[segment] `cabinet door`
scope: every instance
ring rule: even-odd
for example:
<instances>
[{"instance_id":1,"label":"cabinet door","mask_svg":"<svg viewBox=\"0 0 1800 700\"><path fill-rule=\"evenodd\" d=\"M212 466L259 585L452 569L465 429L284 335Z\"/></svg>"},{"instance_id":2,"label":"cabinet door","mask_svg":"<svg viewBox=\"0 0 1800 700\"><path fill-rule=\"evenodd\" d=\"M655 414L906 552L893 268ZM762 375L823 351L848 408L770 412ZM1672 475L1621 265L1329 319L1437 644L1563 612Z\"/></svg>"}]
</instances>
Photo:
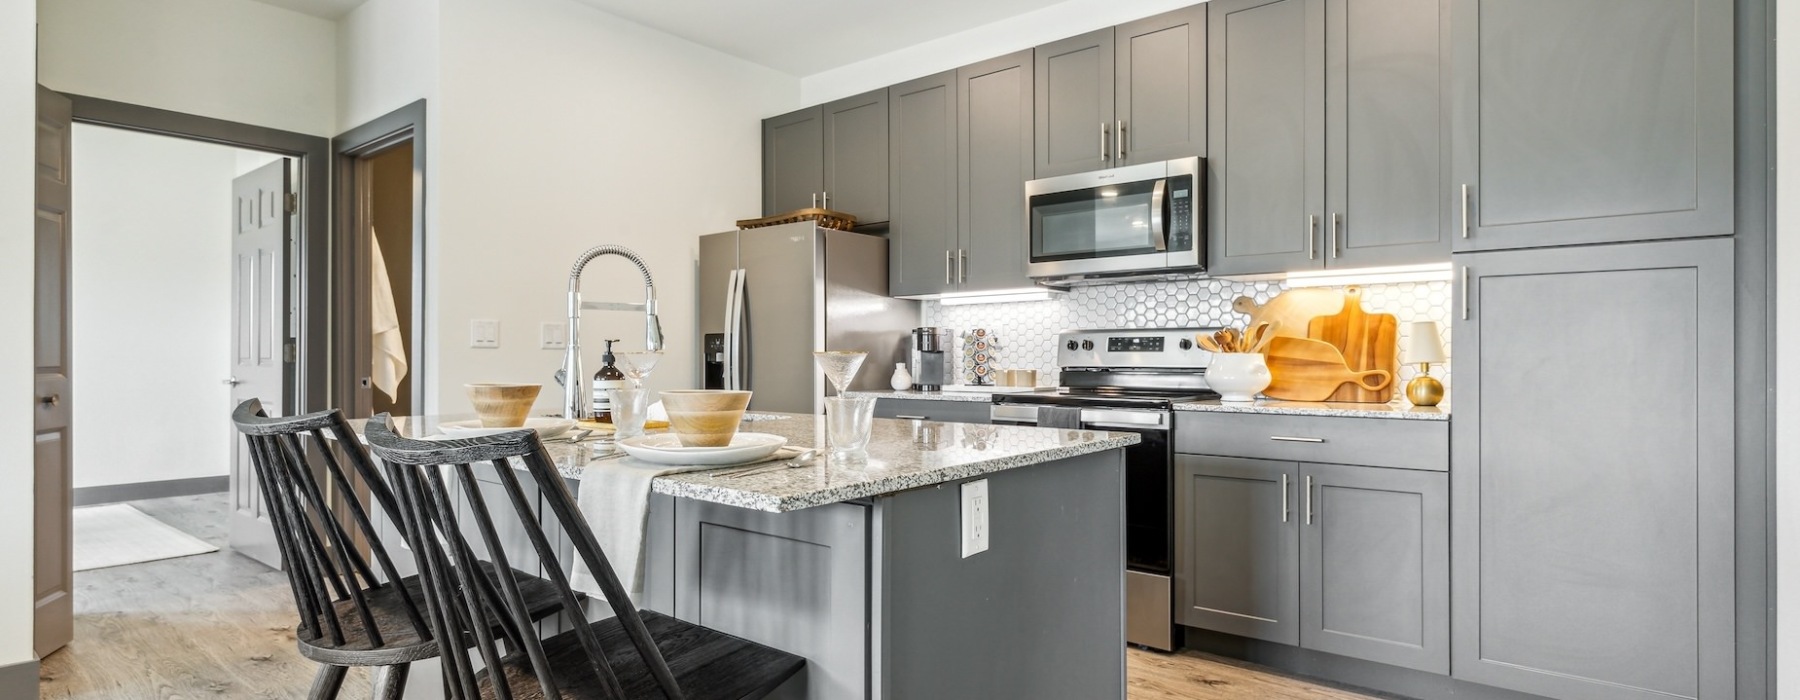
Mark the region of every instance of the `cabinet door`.
<instances>
[{"instance_id":1,"label":"cabinet door","mask_svg":"<svg viewBox=\"0 0 1800 700\"><path fill-rule=\"evenodd\" d=\"M823 158L822 108L816 106L785 115L765 119L763 123L763 207L765 216L815 206L815 196L824 189Z\"/></svg>"},{"instance_id":2,"label":"cabinet door","mask_svg":"<svg viewBox=\"0 0 1800 700\"><path fill-rule=\"evenodd\" d=\"M822 107L824 143L823 158L823 180L821 206L851 214L862 224L885 222L889 219L888 195L889 157L888 93L886 88L829 103Z\"/></svg>"},{"instance_id":3,"label":"cabinet door","mask_svg":"<svg viewBox=\"0 0 1800 700\"><path fill-rule=\"evenodd\" d=\"M1453 182L1445 197L1454 203L1466 194L1467 220L1458 225L1456 251L1468 251L1718 235L1733 233L1733 165L1733 0L1582 0L1521 2L1514 0L1453 0Z\"/></svg>"},{"instance_id":4,"label":"cabinet door","mask_svg":"<svg viewBox=\"0 0 1800 700\"><path fill-rule=\"evenodd\" d=\"M933 399L898 399L882 398L877 400L874 412L875 417L934 422L951 422L987 424L991 422L990 403Z\"/></svg>"},{"instance_id":5,"label":"cabinet door","mask_svg":"<svg viewBox=\"0 0 1800 700\"><path fill-rule=\"evenodd\" d=\"M1116 46L1115 153L1120 164L1135 164L1206 155L1206 5L1197 5L1124 24L1115 29Z\"/></svg>"},{"instance_id":6,"label":"cabinet door","mask_svg":"<svg viewBox=\"0 0 1800 700\"><path fill-rule=\"evenodd\" d=\"M1026 50L959 69L957 77L960 238L962 285L963 290L987 290L1028 287L1032 285L1026 273L1030 246L1023 184L1033 176L1033 52Z\"/></svg>"},{"instance_id":7,"label":"cabinet door","mask_svg":"<svg viewBox=\"0 0 1800 700\"><path fill-rule=\"evenodd\" d=\"M1035 51L1036 178L1042 178L1117 166L1114 156L1114 29L1110 27L1037 47Z\"/></svg>"},{"instance_id":8,"label":"cabinet door","mask_svg":"<svg viewBox=\"0 0 1800 700\"><path fill-rule=\"evenodd\" d=\"M1454 563L1453 676L1478 683L1560 698L1730 698L1734 692L1733 244L1729 237L1698 240L1457 255L1469 297L1455 324L1458 366L1452 444Z\"/></svg>"},{"instance_id":9,"label":"cabinet door","mask_svg":"<svg viewBox=\"0 0 1800 700\"><path fill-rule=\"evenodd\" d=\"M1294 509L1299 477L1297 463L1220 457L1176 455L1176 621L1184 625L1291 645L1299 643L1299 512Z\"/></svg>"},{"instance_id":10,"label":"cabinet door","mask_svg":"<svg viewBox=\"0 0 1800 700\"><path fill-rule=\"evenodd\" d=\"M1215 0L1209 3L1209 155L1207 164L1209 271L1215 274L1257 274L1322 267L1321 220L1324 214L1324 0Z\"/></svg>"},{"instance_id":11,"label":"cabinet door","mask_svg":"<svg viewBox=\"0 0 1800 700\"><path fill-rule=\"evenodd\" d=\"M1440 674L1448 673L1450 647L1448 474L1397 469L1313 464L1304 464L1301 551L1301 645L1306 648Z\"/></svg>"},{"instance_id":12,"label":"cabinet door","mask_svg":"<svg viewBox=\"0 0 1800 700\"><path fill-rule=\"evenodd\" d=\"M1327 110L1328 218L1325 224L1328 265L1348 268L1448 261L1452 223L1452 200L1441 197L1449 162L1443 105L1448 73L1442 69L1446 34L1443 0L1329 0L1327 7Z\"/></svg>"},{"instance_id":13,"label":"cabinet door","mask_svg":"<svg viewBox=\"0 0 1800 700\"><path fill-rule=\"evenodd\" d=\"M954 289L952 257L958 241L956 71L949 71L890 87L890 157L890 293L895 296L929 295Z\"/></svg>"}]
</instances>

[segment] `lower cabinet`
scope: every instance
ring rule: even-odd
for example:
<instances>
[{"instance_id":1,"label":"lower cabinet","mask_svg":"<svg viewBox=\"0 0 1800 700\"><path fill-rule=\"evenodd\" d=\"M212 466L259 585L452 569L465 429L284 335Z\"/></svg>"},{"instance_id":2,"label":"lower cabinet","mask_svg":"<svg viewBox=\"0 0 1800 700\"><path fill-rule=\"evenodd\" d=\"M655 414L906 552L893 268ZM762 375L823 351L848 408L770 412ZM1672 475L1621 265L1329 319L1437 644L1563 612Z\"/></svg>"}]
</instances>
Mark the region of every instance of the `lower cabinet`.
<instances>
[{"instance_id":1,"label":"lower cabinet","mask_svg":"<svg viewBox=\"0 0 1800 700\"><path fill-rule=\"evenodd\" d=\"M1448 474L1441 472L1214 456L1176 455L1176 620L1184 625L1435 673L1449 672L1449 557Z\"/></svg>"}]
</instances>

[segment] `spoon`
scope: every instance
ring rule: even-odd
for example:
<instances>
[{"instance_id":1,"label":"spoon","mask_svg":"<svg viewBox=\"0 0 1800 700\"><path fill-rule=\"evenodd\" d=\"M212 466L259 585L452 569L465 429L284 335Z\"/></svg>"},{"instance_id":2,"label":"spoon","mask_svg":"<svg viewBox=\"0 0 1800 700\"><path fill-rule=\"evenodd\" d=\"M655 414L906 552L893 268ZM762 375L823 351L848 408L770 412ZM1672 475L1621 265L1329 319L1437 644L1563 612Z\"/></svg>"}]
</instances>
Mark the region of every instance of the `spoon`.
<instances>
[{"instance_id":1,"label":"spoon","mask_svg":"<svg viewBox=\"0 0 1800 700\"><path fill-rule=\"evenodd\" d=\"M739 478L804 466L812 463L820 451L816 449L810 449L805 451L788 461L771 465L752 468L742 471L726 474L728 478Z\"/></svg>"}]
</instances>

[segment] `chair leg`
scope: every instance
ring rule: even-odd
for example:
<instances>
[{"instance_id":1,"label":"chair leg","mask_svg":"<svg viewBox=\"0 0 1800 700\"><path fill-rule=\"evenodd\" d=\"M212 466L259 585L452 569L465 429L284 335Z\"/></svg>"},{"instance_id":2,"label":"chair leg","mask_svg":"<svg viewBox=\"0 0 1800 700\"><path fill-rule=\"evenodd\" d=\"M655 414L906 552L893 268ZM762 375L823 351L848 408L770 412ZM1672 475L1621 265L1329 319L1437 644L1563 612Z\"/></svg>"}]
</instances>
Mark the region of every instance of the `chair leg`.
<instances>
[{"instance_id":1,"label":"chair leg","mask_svg":"<svg viewBox=\"0 0 1800 700\"><path fill-rule=\"evenodd\" d=\"M308 695L308 700L335 700L347 673L347 667L326 664L322 664Z\"/></svg>"},{"instance_id":2,"label":"chair leg","mask_svg":"<svg viewBox=\"0 0 1800 700\"><path fill-rule=\"evenodd\" d=\"M379 667L376 671L374 677L373 700L401 700L405 690L410 669L410 664L399 664L397 665Z\"/></svg>"}]
</instances>

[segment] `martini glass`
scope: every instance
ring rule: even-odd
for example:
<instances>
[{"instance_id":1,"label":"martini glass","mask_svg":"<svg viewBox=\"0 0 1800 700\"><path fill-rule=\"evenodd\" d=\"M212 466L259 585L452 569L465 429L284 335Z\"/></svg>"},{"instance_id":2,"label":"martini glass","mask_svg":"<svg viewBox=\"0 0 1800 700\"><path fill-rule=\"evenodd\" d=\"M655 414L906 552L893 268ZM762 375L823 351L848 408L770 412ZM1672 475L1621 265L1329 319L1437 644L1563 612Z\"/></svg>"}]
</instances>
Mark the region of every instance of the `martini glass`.
<instances>
[{"instance_id":1,"label":"martini glass","mask_svg":"<svg viewBox=\"0 0 1800 700\"><path fill-rule=\"evenodd\" d=\"M631 351L618 353L620 369L635 387L642 388L645 380L649 377L664 354L660 351Z\"/></svg>"},{"instance_id":2,"label":"martini glass","mask_svg":"<svg viewBox=\"0 0 1800 700\"><path fill-rule=\"evenodd\" d=\"M867 356L866 352L838 351L822 351L813 353L817 365L840 395L849 387Z\"/></svg>"}]
</instances>

